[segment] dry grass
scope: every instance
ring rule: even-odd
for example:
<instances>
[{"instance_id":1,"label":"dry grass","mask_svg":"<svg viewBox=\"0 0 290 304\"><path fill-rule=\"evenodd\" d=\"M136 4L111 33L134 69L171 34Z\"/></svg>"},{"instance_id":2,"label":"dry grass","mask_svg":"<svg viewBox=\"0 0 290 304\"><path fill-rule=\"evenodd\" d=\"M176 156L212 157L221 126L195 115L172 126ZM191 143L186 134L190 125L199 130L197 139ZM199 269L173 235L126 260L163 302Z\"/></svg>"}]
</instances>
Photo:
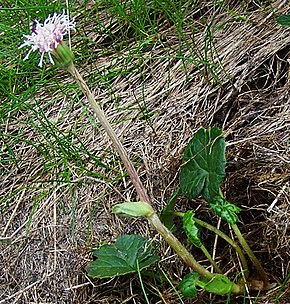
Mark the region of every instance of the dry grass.
<instances>
[{"instance_id":1,"label":"dry grass","mask_svg":"<svg viewBox=\"0 0 290 304\"><path fill-rule=\"evenodd\" d=\"M227 136L228 174L225 189L228 199L234 201L242 207L241 228L271 277L271 281L281 283L289 271L290 249L289 135L290 117L289 94L289 50L290 38L289 30L276 26L270 13L255 9L249 17L253 22L232 22L216 32L214 38L215 46L219 56L212 54L211 60L222 63L224 67L216 70L219 78L217 83L204 67L197 68L191 60L183 61L175 56L177 48L184 48L184 57L191 57L190 52L180 42L174 29L168 28L162 35L162 41L148 45L142 52L142 60L136 56L127 64L128 52L136 47L133 40L127 51L118 53L118 65L132 66L133 73L118 76L112 80L108 89L101 85L93 91L132 158L137 160L137 169L157 209L161 210L178 181L178 170L183 150L193 133L202 126L216 125L223 128ZM56 166L51 172L43 170L46 161L32 146L23 141L15 147L15 157L21 160L17 166L9 163L1 168L1 181L0 198L4 199L17 190L12 203L0 213L0 303L145 303L137 278L120 278L109 281L92 281L86 276L85 267L91 258L90 248L104 241L113 241L119 234L137 231L143 234L154 235L143 221L122 220L111 215L111 207L118 202L137 199L129 179L121 177L123 168L115 154L110 151L111 146L103 131L92 126L88 117L78 104L68 106L69 99L60 92L51 105L47 107L45 115L67 135L73 124L86 147L118 171L97 167L88 161L88 169L105 175L106 180L80 172L70 163L71 183L52 182L56 173L60 174L65 168ZM165 255L160 265L173 280L177 281L186 269L166 245L162 243L160 251ZM29 114L21 114L0 127L13 134L20 122L25 131L25 138L43 141L41 134L26 124ZM149 286L156 294L151 303L179 303L176 294L166 283L163 290L149 282ZM94 70L105 73L116 59L115 53L97 58ZM186 303L225 303L226 299L203 294L197 299ZM235 261L227 261L228 250L217 252L217 259L230 271L237 266ZM261 296L257 303L273 303L279 287ZM290 288L288 284L282 293L279 304L290 303ZM202 51L206 29L196 35L196 44ZM284 12L290 9L284 1L276 1L272 7L282 7L277 11ZM212 220L210 216L204 209L202 202L197 202L201 217ZM36 98L45 101L50 88L37 92ZM89 78L95 71L88 66L82 70L83 76ZM222 13L214 20L218 25L229 17ZM247 296L247 303L254 303L255 295ZM87 35L95 36L93 29L89 24L82 24L93 31ZM243 298L237 298L230 303L242 303ZM105 43L100 36L95 39L99 44ZM60 109L65 109L65 120L61 115ZM142 73L133 72L137 66ZM65 78L60 71L59 77Z\"/></svg>"}]
</instances>

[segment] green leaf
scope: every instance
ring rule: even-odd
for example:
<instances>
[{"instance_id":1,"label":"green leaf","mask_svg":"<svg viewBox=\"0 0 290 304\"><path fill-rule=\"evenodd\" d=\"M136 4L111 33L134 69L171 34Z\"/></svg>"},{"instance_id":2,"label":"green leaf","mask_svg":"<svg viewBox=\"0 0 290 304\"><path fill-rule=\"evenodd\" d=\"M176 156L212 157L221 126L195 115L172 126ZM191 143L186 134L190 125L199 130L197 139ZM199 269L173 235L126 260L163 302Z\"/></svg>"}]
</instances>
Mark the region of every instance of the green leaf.
<instances>
[{"instance_id":1,"label":"green leaf","mask_svg":"<svg viewBox=\"0 0 290 304\"><path fill-rule=\"evenodd\" d=\"M230 294L234 283L229 280L225 275L219 274L215 274L213 278L210 280L209 281L204 279L198 282L199 283L198 285L204 289L206 291L219 295L225 295Z\"/></svg>"},{"instance_id":2,"label":"green leaf","mask_svg":"<svg viewBox=\"0 0 290 304\"><path fill-rule=\"evenodd\" d=\"M286 15L281 15L276 18L276 20L279 25L286 26L290 26L290 14Z\"/></svg>"},{"instance_id":3,"label":"green leaf","mask_svg":"<svg viewBox=\"0 0 290 304\"><path fill-rule=\"evenodd\" d=\"M199 234L199 230L195 224L195 221L193 220L194 212L192 211L188 211L184 214L183 219L183 228L187 235L188 236L188 240L196 246L199 247L203 246L202 245L202 243L198 235Z\"/></svg>"},{"instance_id":4,"label":"green leaf","mask_svg":"<svg viewBox=\"0 0 290 304\"><path fill-rule=\"evenodd\" d=\"M152 247L147 238L137 235L122 235L116 240L115 244L109 245L102 245L99 249L94 251L93 254L97 259L91 262L86 269L90 277L95 278L109 278L136 272L138 271L137 262L138 261L140 271L158 261L158 256L151 254Z\"/></svg>"},{"instance_id":5,"label":"green leaf","mask_svg":"<svg viewBox=\"0 0 290 304\"><path fill-rule=\"evenodd\" d=\"M206 291L219 295L226 295L231 293L234 283L229 280L225 275L219 274L214 274L213 278L209 280L201 277L198 273L192 272L184 277L179 284L179 288L184 296L189 297L195 297L197 293L196 286L200 287Z\"/></svg>"},{"instance_id":6,"label":"green leaf","mask_svg":"<svg viewBox=\"0 0 290 304\"><path fill-rule=\"evenodd\" d=\"M194 272L193 272L189 274L188 274L181 280L179 284L179 288L183 296L192 298L196 297L197 293L196 287L196 283L199 279L200 277L198 273Z\"/></svg>"},{"instance_id":7,"label":"green leaf","mask_svg":"<svg viewBox=\"0 0 290 304\"><path fill-rule=\"evenodd\" d=\"M190 199L196 199L201 193L205 199L210 202L212 198L219 195L220 186L224 178L226 161L225 156L225 141L222 135L222 131L217 128L211 128L207 129L201 128L195 135L189 143L185 150L183 158L183 165L180 174L180 183L181 189L185 196Z\"/></svg>"},{"instance_id":8,"label":"green leaf","mask_svg":"<svg viewBox=\"0 0 290 304\"><path fill-rule=\"evenodd\" d=\"M145 202L127 202L119 204L115 205L112 209L112 212L120 216L133 217L138 217L142 216L147 217L151 216L154 212L154 211L151 206L151 205Z\"/></svg>"},{"instance_id":9,"label":"green leaf","mask_svg":"<svg viewBox=\"0 0 290 304\"><path fill-rule=\"evenodd\" d=\"M173 231L175 230L175 226L173 221L176 216L174 213L175 213L175 206L177 199L181 192L179 187L172 195L169 200L165 207L163 208L159 217L161 221L169 230Z\"/></svg>"},{"instance_id":10,"label":"green leaf","mask_svg":"<svg viewBox=\"0 0 290 304\"><path fill-rule=\"evenodd\" d=\"M221 196L217 196L210 202L210 206L213 211L224 220L230 224L234 224L238 221L238 217L236 213L240 213L240 208L233 204L227 201L223 198Z\"/></svg>"}]
</instances>

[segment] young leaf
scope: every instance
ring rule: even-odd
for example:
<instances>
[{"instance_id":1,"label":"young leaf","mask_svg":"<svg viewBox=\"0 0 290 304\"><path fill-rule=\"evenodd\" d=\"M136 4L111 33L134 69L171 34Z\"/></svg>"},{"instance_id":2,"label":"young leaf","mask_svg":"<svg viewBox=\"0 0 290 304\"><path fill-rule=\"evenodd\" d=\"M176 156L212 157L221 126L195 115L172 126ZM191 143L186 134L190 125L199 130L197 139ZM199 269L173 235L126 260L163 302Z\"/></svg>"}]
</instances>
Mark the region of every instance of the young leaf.
<instances>
[{"instance_id":1,"label":"young leaf","mask_svg":"<svg viewBox=\"0 0 290 304\"><path fill-rule=\"evenodd\" d=\"M115 205L112 209L112 212L120 216L133 217L138 217L142 216L146 217L151 216L154 212L154 211L149 203L143 202L139 201L141 202L127 202Z\"/></svg>"},{"instance_id":2,"label":"young leaf","mask_svg":"<svg viewBox=\"0 0 290 304\"><path fill-rule=\"evenodd\" d=\"M286 15L281 15L276 18L276 20L279 25L286 26L290 26L290 14Z\"/></svg>"},{"instance_id":3,"label":"young leaf","mask_svg":"<svg viewBox=\"0 0 290 304\"><path fill-rule=\"evenodd\" d=\"M188 211L184 214L183 219L183 228L186 233L188 237L188 240L194 244L195 246L200 247L202 246L202 243L198 235L199 233L199 229L196 227L195 222L193 219L194 213L193 211Z\"/></svg>"},{"instance_id":4,"label":"young leaf","mask_svg":"<svg viewBox=\"0 0 290 304\"><path fill-rule=\"evenodd\" d=\"M187 198L194 199L201 194L209 203L213 197L218 196L220 187L225 175L225 166L226 162L225 155L225 141L222 135L222 131L217 128L211 128L207 129L201 128L195 135L186 148L183 157L183 165L180 174L180 183L181 189Z\"/></svg>"},{"instance_id":5,"label":"young leaf","mask_svg":"<svg viewBox=\"0 0 290 304\"><path fill-rule=\"evenodd\" d=\"M175 206L177 199L181 192L179 187L178 189L174 191L165 207L163 208L159 217L161 221L169 230L173 231L175 230L175 226L173 221L176 216L177 215L174 215L175 210Z\"/></svg>"},{"instance_id":6,"label":"young leaf","mask_svg":"<svg viewBox=\"0 0 290 304\"><path fill-rule=\"evenodd\" d=\"M198 273L194 272L188 274L181 280L179 284L179 288L183 296L193 298L197 295L196 284L200 277Z\"/></svg>"},{"instance_id":7,"label":"young leaf","mask_svg":"<svg viewBox=\"0 0 290 304\"><path fill-rule=\"evenodd\" d=\"M210 206L213 211L224 220L230 224L234 224L238 221L238 217L236 213L240 213L240 208L233 204L227 201L223 198L221 196L217 196L210 202Z\"/></svg>"},{"instance_id":8,"label":"young leaf","mask_svg":"<svg viewBox=\"0 0 290 304\"><path fill-rule=\"evenodd\" d=\"M90 277L95 278L109 278L136 272L138 271L137 260L140 272L141 271L159 260L158 256L151 254L152 247L147 238L137 235L122 235L116 240L115 244L109 245L104 245L92 253L97 259L91 262L86 269Z\"/></svg>"},{"instance_id":9,"label":"young leaf","mask_svg":"<svg viewBox=\"0 0 290 304\"><path fill-rule=\"evenodd\" d=\"M229 294L232 290L234 283L229 280L225 275L219 274L215 274L213 278L210 280L209 281L204 279L198 282L198 285L206 291L219 295L225 295Z\"/></svg>"},{"instance_id":10,"label":"young leaf","mask_svg":"<svg viewBox=\"0 0 290 304\"><path fill-rule=\"evenodd\" d=\"M213 278L210 280L203 278L198 274L194 272L185 276L179 284L179 288L184 296L189 297L195 297L197 293L196 286L200 287L206 291L219 295L227 295L227 294L231 293L234 283L229 280L225 275L219 274L214 274Z\"/></svg>"}]
</instances>

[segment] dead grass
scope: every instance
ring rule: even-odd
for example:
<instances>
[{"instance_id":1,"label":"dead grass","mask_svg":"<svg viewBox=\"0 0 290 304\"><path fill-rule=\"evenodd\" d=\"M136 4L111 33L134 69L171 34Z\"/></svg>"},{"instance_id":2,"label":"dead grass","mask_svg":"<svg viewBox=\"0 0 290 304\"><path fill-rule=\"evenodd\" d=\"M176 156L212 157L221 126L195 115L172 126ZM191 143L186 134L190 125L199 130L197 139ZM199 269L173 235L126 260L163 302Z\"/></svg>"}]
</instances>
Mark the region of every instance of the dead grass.
<instances>
[{"instance_id":1,"label":"dead grass","mask_svg":"<svg viewBox=\"0 0 290 304\"><path fill-rule=\"evenodd\" d=\"M137 160L137 169L157 209L161 210L178 181L178 170L183 150L193 133L202 126L216 125L224 129L227 137L228 174L225 189L228 199L234 201L244 209L241 215L241 229L274 282L280 284L289 272L290 249L289 224L290 215L289 170L289 128L290 124L289 93L289 30L281 28L275 24L271 14L255 8L248 17L254 22L233 21L215 33L214 40L219 57L213 54L211 60L223 63L216 71L219 78L218 84L203 66L196 67L191 60L182 60L175 56L177 49L184 48L184 57L190 58L191 53L178 39L174 30L170 28L162 33L162 39L142 50L142 60L136 56L127 63L129 52L136 46L133 40L127 51L117 54L111 53L98 58L92 71L89 64L82 71L83 77L88 78L96 71L106 73L114 61L133 70L138 66L140 73L121 74L110 81L109 90L101 84L93 90L132 158ZM55 174L61 174L65 168L56 166L52 171L43 171L46 161L32 146L22 141L15 146L15 157L20 160L16 166L9 162L1 168L1 181L0 198L4 199L17 190L12 203L0 213L0 303L145 303L137 278L120 278L108 281L92 281L86 276L85 267L91 258L90 249L103 241L113 241L121 233L137 232L153 236L145 223L139 220L122 220L111 215L111 207L118 202L137 199L129 179L123 177L118 182L114 181L124 171L118 159L110 150L111 146L103 131L92 126L87 116L77 103L66 109L67 100L59 91L59 97L54 96L55 101L46 109L46 116L65 133L74 125L86 148L105 160L106 164L114 166L119 173L100 167L96 168L94 163L88 161L88 169L105 175L106 181L78 171L73 162L69 162L71 183L53 181ZM160 241L163 258L160 265L175 283L187 270L169 248ZM179 303L176 294L165 282L162 288L149 282L147 287L151 292L151 303ZM21 113L1 128L12 135L21 120L26 138L41 142L42 135L25 123L29 117ZM217 260L229 271L238 266L236 261L226 259L230 251L218 249ZM224 298L201 294L198 299L186 303L227 303ZM279 287L264 294L256 303L274 303ZM281 295L279 304L289 304L290 288L288 283ZM204 208L199 200L196 205L202 218L216 221ZM206 28L195 36L196 45L202 50L206 33ZM289 11L290 7L283 1L276 1L272 7L281 6L279 12ZM45 101L48 88L38 92L35 98ZM216 26L229 18L223 13L215 19ZM91 28L89 35L96 36L90 24L83 24L83 28ZM247 295L247 303L254 303L255 295ZM66 107L64 120L60 115L60 109ZM243 298L236 298L231 303L243 303ZM102 37L96 37L96 41L102 46ZM72 98L77 94L72 90Z\"/></svg>"}]
</instances>

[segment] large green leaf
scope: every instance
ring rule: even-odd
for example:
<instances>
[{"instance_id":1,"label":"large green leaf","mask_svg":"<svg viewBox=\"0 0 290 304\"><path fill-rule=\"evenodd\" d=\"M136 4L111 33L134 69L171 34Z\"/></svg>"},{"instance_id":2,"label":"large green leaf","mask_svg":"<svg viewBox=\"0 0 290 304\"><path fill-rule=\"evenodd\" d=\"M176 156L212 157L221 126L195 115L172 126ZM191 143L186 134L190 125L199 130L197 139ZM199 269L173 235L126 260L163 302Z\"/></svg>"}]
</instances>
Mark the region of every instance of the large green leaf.
<instances>
[{"instance_id":1,"label":"large green leaf","mask_svg":"<svg viewBox=\"0 0 290 304\"><path fill-rule=\"evenodd\" d=\"M152 247L147 238L137 235L122 235L116 240L115 244L109 245L104 245L92 253L97 259L88 265L87 270L89 276L95 278L109 278L135 272L140 271L158 261L158 256L151 254Z\"/></svg>"},{"instance_id":2,"label":"large green leaf","mask_svg":"<svg viewBox=\"0 0 290 304\"><path fill-rule=\"evenodd\" d=\"M189 143L185 150L183 158L183 163L180 174L180 183L181 189L185 196L190 199L195 199L201 194L209 202L215 197L219 195L220 187L225 175L225 167L226 163L225 154L225 141L222 135L222 131L217 128L211 128L207 129L201 128L195 135Z\"/></svg>"}]
</instances>

